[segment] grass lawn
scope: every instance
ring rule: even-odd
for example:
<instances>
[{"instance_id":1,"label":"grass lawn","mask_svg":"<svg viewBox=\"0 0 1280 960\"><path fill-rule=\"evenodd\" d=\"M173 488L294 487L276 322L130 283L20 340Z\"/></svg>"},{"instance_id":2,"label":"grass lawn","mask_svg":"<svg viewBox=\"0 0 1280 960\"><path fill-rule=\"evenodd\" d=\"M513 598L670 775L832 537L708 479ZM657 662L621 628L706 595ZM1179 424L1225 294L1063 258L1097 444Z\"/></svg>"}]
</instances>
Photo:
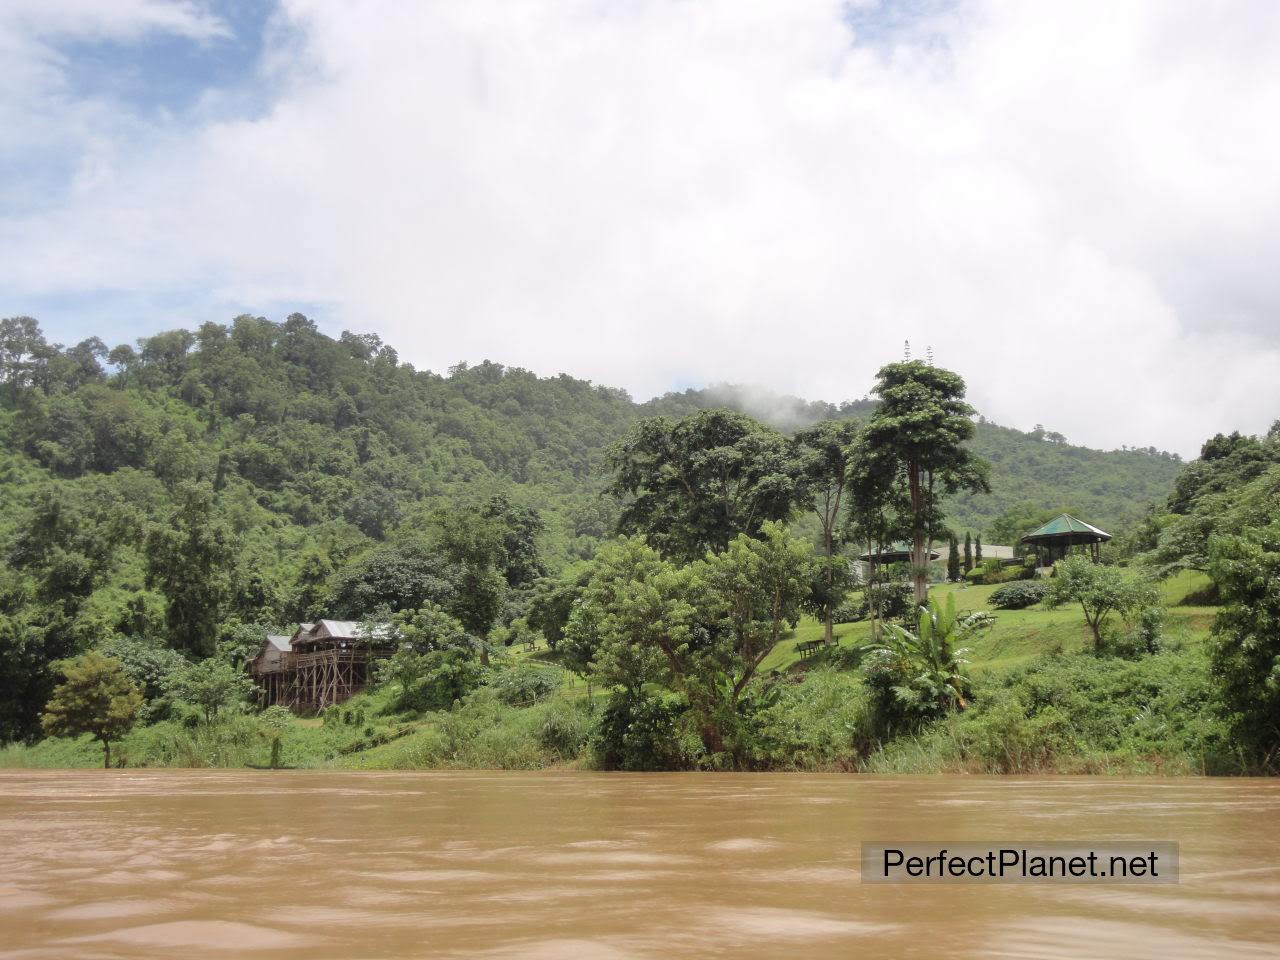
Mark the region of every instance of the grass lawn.
<instances>
[{"instance_id":1,"label":"grass lawn","mask_svg":"<svg viewBox=\"0 0 1280 960\"><path fill-rule=\"evenodd\" d=\"M1092 636L1077 606L1048 610L1039 605L1023 610L996 610L988 602L997 585L941 584L930 587L931 595L940 599L954 594L958 612L986 610L994 615L996 624L968 641L970 670L976 675L1008 671L1047 653L1083 651L1092 647ZM1170 641L1177 645L1198 643L1207 638L1219 608L1207 606L1169 606L1166 633ZM822 624L807 615L771 652L761 666L762 672L791 670L803 662L795 649L798 643L823 637ZM1167 603L1178 603L1181 599L1203 589L1210 581L1202 574L1187 570L1161 585ZM854 647L870 640L869 622L838 624L833 629L839 646Z\"/></svg>"}]
</instances>

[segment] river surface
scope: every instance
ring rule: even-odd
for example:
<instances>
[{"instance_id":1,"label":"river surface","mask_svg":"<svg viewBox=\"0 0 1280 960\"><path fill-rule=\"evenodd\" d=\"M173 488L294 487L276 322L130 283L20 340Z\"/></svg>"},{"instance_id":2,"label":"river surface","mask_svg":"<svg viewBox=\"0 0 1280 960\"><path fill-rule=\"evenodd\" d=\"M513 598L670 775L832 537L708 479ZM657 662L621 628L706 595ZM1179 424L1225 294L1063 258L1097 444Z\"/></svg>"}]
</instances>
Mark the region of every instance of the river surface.
<instances>
[{"instance_id":1,"label":"river surface","mask_svg":"<svg viewBox=\"0 0 1280 960\"><path fill-rule=\"evenodd\" d=\"M0 958L146 957L397 958L784 958L1004 957L1243 958L1280 956L1280 781L1052 779L774 775L105 771L0 771ZM857 868L861 840L888 841L1174 840L1181 843L1181 883L1166 885L862 884Z\"/></svg>"}]
</instances>

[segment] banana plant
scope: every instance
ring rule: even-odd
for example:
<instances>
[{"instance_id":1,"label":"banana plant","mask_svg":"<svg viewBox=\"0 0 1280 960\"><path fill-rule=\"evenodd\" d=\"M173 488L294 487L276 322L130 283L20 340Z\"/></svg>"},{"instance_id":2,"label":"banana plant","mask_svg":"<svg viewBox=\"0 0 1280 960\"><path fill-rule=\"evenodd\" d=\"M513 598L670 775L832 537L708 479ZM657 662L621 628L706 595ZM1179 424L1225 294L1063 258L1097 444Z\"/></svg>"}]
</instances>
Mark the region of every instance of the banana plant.
<instances>
[{"instance_id":1,"label":"banana plant","mask_svg":"<svg viewBox=\"0 0 1280 960\"><path fill-rule=\"evenodd\" d=\"M927 606L920 608L915 632L897 624L886 624L883 636L866 647L866 670L873 684L889 691L904 719L915 722L965 708L971 691L971 684L966 672L968 649L959 646L966 638L990 623L990 615L981 612L962 617L957 617L954 595L948 595L943 605L931 598Z\"/></svg>"}]
</instances>

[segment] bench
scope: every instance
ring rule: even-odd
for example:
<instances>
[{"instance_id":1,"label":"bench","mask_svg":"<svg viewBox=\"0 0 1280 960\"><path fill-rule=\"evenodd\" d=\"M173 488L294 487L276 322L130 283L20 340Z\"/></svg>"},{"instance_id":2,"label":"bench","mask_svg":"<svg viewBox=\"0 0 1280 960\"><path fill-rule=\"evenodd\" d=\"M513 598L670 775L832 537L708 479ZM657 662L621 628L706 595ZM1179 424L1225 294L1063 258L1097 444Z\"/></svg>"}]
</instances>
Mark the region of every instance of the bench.
<instances>
[{"instance_id":1,"label":"bench","mask_svg":"<svg viewBox=\"0 0 1280 960\"><path fill-rule=\"evenodd\" d=\"M800 642L794 647L802 660L812 656L816 651L827 645L834 646L838 646L838 640L833 637L829 642L826 638Z\"/></svg>"}]
</instances>

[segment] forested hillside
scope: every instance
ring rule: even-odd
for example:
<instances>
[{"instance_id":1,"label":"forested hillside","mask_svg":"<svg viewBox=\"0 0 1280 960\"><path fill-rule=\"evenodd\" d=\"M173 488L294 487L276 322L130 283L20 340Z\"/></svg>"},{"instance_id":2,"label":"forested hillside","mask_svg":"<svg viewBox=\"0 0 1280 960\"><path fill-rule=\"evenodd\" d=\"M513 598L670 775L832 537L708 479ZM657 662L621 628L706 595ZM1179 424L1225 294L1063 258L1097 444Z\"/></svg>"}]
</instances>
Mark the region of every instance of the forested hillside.
<instances>
[{"instance_id":1,"label":"forested hillside","mask_svg":"<svg viewBox=\"0 0 1280 960\"><path fill-rule=\"evenodd\" d=\"M980 417L970 449L991 464L991 493L958 495L947 506L948 522L955 530L981 532L1006 513L1016 516L1033 516L1046 512L1072 512L1108 530L1118 530L1140 518L1150 504L1166 498L1184 464L1177 455L1152 449L1101 451L1069 444L1060 434L1042 429L1026 432L999 426ZM874 401L865 398L834 405L729 384L668 394L640 406L643 413L679 416L701 409L723 406L742 411L780 430L791 431L825 419L839 418L866 419L874 408Z\"/></svg>"},{"instance_id":2,"label":"forested hillside","mask_svg":"<svg viewBox=\"0 0 1280 960\"><path fill-rule=\"evenodd\" d=\"M95 337L69 348L47 344L33 319L0 320L0 653L5 659L0 727L27 733L52 679L48 663L116 636L143 638L204 656L230 635L226 625L283 623L331 613L359 618L384 595L479 597L486 586L468 578L465 560L478 537L447 510L464 508L501 531L500 557L486 556L482 567L500 567L512 589L591 554L615 529L621 505L605 493L604 452L639 417L730 405L789 430L829 417L866 417L873 405L865 399L835 407L729 387L673 394L639 405L624 392L564 376L545 378L494 363L454 367L445 375L416 370L373 334L327 337L296 313L280 324L249 316L111 347ZM992 463L992 493L959 499L947 509L952 527L981 529L1006 510L1071 508L1102 525L1122 524L1168 493L1179 468L1176 458L1152 452L1098 452L980 423L973 449ZM458 561L446 569L426 559L442 552Z\"/></svg>"}]
</instances>

